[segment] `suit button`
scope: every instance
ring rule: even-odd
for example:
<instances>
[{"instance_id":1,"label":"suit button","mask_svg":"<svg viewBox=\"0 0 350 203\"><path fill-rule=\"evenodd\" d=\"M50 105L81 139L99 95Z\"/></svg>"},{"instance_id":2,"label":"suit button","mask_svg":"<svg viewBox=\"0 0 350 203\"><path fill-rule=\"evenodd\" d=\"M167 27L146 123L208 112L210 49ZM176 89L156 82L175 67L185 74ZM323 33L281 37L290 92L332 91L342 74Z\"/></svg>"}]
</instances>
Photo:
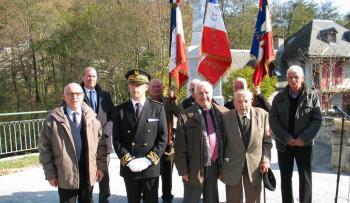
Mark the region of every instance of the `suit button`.
<instances>
[{"instance_id":1,"label":"suit button","mask_svg":"<svg viewBox=\"0 0 350 203\"><path fill-rule=\"evenodd\" d=\"M130 134L131 131L130 130L126 131Z\"/></svg>"},{"instance_id":2,"label":"suit button","mask_svg":"<svg viewBox=\"0 0 350 203\"><path fill-rule=\"evenodd\" d=\"M150 133L150 129L148 129L147 132Z\"/></svg>"},{"instance_id":3,"label":"suit button","mask_svg":"<svg viewBox=\"0 0 350 203\"><path fill-rule=\"evenodd\" d=\"M149 144L145 143L142 145L146 146Z\"/></svg>"},{"instance_id":4,"label":"suit button","mask_svg":"<svg viewBox=\"0 0 350 203\"><path fill-rule=\"evenodd\" d=\"M134 142L130 143L133 145L131 146L135 146L135 143Z\"/></svg>"}]
</instances>

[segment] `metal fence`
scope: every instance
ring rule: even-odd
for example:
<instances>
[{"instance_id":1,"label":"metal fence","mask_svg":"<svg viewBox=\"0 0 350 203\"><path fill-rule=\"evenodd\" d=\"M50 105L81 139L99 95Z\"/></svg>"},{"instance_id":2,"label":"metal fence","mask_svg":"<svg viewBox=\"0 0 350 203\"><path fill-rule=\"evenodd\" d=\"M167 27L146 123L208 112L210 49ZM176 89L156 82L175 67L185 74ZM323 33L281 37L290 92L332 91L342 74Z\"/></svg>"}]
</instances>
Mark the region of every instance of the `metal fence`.
<instances>
[{"instance_id":1,"label":"metal fence","mask_svg":"<svg viewBox=\"0 0 350 203\"><path fill-rule=\"evenodd\" d=\"M27 151L31 151L37 149L37 140L42 128L44 119L48 111L35 111L31 112L6 113L0 114L0 156L9 155ZM40 118L26 119L26 117L42 117ZM2 121L4 120L10 120L8 121ZM37 115L42 114L39 116Z\"/></svg>"}]
</instances>

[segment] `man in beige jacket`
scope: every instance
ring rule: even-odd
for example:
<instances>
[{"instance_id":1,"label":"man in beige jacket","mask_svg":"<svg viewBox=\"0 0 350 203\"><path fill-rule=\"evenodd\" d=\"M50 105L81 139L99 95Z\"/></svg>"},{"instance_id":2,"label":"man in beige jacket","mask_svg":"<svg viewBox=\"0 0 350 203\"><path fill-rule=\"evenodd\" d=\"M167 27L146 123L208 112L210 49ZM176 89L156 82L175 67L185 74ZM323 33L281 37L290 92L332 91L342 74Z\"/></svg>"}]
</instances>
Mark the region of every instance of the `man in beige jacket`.
<instances>
[{"instance_id":1,"label":"man in beige jacket","mask_svg":"<svg viewBox=\"0 0 350 203\"><path fill-rule=\"evenodd\" d=\"M60 202L64 202L75 203L78 197L78 202L93 202L92 195L92 191L94 183L100 181L103 176L103 170L107 168L106 157L106 146L105 139L100 139L102 135L101 124L96 118L96 114L93 111L87 104L83 103L83 91L80 85L76 83L69 83L64 90L64 104L56 108L50 112L44 122L39 141L39 160L43 167L46 179L51 186L58 187Z\"/></svg>"},{"instance_id":2,"label":"man in beige jacket","mask_svg":"<svg viewBox=\"0 0 350 203\"><path fill-rule=\"evenodd\" d=\"M221 176L222 180L226 185L226 194L227 202L232 203L237 203L241 202L242 178L245 194L246 202L260 202L260 197L262 177L261 173L266 173L270 165L272 143L271 136L269 132L268 113L264 110L260 108L252 107L252 93L248 90L239 90L234 95L234 101L235 109L223 114L222 118L224 127L223 140L223 152L221 168Z\"/></svg>"}]
</instances>

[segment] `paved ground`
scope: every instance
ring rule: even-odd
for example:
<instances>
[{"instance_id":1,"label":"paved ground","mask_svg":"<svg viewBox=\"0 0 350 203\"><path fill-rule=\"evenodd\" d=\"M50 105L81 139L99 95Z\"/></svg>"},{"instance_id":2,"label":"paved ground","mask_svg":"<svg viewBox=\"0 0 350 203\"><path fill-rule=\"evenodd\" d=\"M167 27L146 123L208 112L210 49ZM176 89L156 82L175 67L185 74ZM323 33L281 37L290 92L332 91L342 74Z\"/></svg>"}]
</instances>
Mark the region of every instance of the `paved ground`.
<instances>
[{"instance_id":1,"label":"paved ground","mask_svg":"<svg viewBox=\"0 0 350 203\"><path fill-rule=\"evenodd\" d=\"M48 202L58 202L58 198L57 189L52 187L45 181L41 167L32 167L11 175L0 176L0 202L12 203L17 202L25 203ZM313 202L318 203L327 203L334 202L336 187L336 170L330 168L330 162L331 150L329 145L321 143L316 143L314 155L313 182ZM125 189L123 180L119 175L119 161L116 156L113 156L110 163L111 187L111 202L123 203L127 202ZM267 191L267 202L272 203L281 203L279 173L277 161L276 152L273 148L272 167L273 171L277 179L277 188L275 192ZM350 174L342 174L340 179L338 201L340 203L350 203ZM181 180L176 171L174 171L173 192L175 196L175 203L181 202L183 194L183 189ZM293 185L294 194L297 196L298 192L298 175L296 170L293 175L294 178ZM225 202L225 191L224 184L219 183L220 202ZM98 187L94 187L94 197L96 203L97 201ZM295 198L295 202L299 202L297 197Z\"/></svg>"}]
</instances>

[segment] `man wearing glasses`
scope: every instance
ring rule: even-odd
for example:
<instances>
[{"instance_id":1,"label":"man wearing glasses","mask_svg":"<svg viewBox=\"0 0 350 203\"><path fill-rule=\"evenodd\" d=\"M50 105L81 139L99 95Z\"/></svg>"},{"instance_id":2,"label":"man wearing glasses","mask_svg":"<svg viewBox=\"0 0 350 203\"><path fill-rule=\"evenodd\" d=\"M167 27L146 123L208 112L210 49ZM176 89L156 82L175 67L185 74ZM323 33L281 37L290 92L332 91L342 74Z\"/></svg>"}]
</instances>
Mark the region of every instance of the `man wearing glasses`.
<instances>
[{"instance_id":1,"label":"man wearing glasses","mask_svg":"<svg viewBox=\"0 0 350 203\"><path fill-rule=\"evenodd\" d=\"M93 202L92 195L93 184L100 181L103 176L103 171L107 169L106 156L106 146L105 139L101 139L102 135L101 125L92 109L88 105L83 102L83 91L80 85L76 83L70 83L64 89L64 101L63 105L56 108L49 113L44 122L39 141L38 149L40 154L39 159L43 167L46 179L52 187L58 187L60 202L75 203L78 198L78 202Z\"/></svg>"}]
</instances>

